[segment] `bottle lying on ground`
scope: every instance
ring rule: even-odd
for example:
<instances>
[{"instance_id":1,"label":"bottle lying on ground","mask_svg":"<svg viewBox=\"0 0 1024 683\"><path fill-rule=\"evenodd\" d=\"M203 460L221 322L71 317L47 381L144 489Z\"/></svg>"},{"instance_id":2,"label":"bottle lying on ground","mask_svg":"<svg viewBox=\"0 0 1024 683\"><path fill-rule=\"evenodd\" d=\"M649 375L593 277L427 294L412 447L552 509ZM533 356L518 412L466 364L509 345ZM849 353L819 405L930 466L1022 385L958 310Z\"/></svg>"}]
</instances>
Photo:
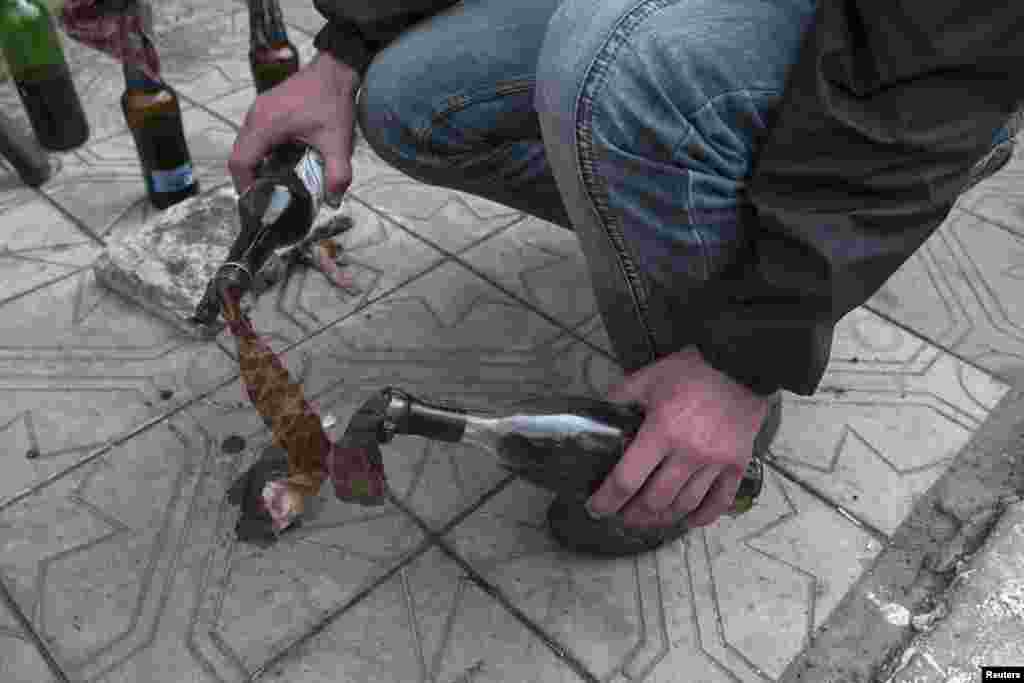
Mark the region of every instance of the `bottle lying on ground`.
<instances>
[{"instance_id":1,"label":"bottle lying on ground","mask_svg":"<svg viewBox=\"0 0 1024 683\"><path fill-rule=\"evenodd\" d=\"M531 483L568 497L584 500L594 493L623 456L628 445L642 425L645 413L638 404L622 405L585 397L571 396L540 397L520 402L512 409L494 415L424 402L399 389L388 387L376 399L383 412L377 437L381 443L387 443L395 434L416 435L439 441L475 444L495 455L503 466ZM761 492L763 477L763 465L755 458L750 461L729 513L735 516L749 510Z\"/></svg>"},{"instance_id":2,"label":"bottle lying on ground","mask_svg":"<svg viewBox=\"0 0 1024 683\"><path fill-rule=\"evenodd\" d=\"M89 138L89 126L49 10L39 0L0 0L0 47L35 134L41 146L51 151L68 151L81 145Z\"/></svg>"},{"instance_id":3,"label":"bottle lying on ground","mask_svg":"<svg viewBox=\"0 0 1024 683\"><path fill-rule=\"evenodd\" d=\"M299 55L294 45L289 41L280 6L277 0L248 0L250 29L250 42L249 61L256 88L258 94L265 92L297 72L299 68Z\"/></svg>"}]
</instances>

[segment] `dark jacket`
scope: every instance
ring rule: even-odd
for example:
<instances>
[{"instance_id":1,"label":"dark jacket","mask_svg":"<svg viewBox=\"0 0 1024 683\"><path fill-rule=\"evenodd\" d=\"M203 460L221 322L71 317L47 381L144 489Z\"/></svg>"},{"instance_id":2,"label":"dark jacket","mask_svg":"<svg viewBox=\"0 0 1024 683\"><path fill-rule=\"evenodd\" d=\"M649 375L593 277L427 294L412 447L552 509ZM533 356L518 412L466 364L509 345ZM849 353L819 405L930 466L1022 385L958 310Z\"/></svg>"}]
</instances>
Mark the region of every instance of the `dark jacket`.
<instances>
[{"instance_id":1,"label":"dark jacket","mask_svg":"<svg viewBox=\"0 0 1024 683\"><path fill-rule=\"evenodd\" d=\"M712 365L763 394L781 388L809 396L816 390L828 361L835 322L869 299L939 226L968 184L972 168L991 150L994 134L1024 102L1024 1L987 0L819 0L816 23L808 33L769 135L765 138L747 186L748 220L755 224L747 258L701 301L682 304L678 314L702 329L698 346ZM373 56L407 28L456 2L421 0L315 0L314 5L329 21L314 43L364 74Z\"/></svg>"}]
</instances>

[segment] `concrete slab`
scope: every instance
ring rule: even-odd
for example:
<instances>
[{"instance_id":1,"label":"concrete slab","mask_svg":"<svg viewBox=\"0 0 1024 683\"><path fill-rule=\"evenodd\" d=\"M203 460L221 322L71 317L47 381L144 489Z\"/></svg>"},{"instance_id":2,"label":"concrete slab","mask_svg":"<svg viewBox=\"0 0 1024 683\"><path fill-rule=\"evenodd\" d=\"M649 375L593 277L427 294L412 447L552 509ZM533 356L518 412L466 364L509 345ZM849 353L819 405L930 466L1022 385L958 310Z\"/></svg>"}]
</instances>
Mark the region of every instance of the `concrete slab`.
<instances>
[{"instance_id":1,"label":"concrete slab","mask_svg":"<svg viewBox=\"0 0 1024 683\"><path fill-rule=\"evenodd\" d=\"M991 534L976 554L960 561L955 578L946 593L935 598L933 611L945 616L933 622L917 622L923 632L914 638L900 657L886 683L971 683L982 680L980 666L1024 666L1024 505L1019 502L1006 508Z\"/></svg>"}]
</instances>

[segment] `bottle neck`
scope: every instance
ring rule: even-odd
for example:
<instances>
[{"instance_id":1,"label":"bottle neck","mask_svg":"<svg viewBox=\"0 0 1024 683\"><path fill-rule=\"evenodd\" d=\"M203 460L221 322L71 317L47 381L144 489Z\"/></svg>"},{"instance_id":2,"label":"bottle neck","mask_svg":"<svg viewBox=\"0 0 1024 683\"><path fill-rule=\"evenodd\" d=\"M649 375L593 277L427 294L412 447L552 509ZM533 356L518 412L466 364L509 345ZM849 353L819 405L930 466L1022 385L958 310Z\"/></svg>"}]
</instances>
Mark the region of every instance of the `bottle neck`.
<instances>
[{"instance_id":1,"label":"bottle neck","mask_svg":"<svg viewBox=\"0 0 1024 683\"><path fill-rule=\"evenodd\" d=\"M475 414L456 408L423 402L398 389L390 388L383 391L386 398L385 415L385 431L389 440L393 434L414 435L436 440L455 443L464 441L477 443L488 444L495 440L497 435L494 428L498 420L482 415Z\"/></svg>"},{"instance_id":2,"label":"bottle neck","mask_svg":"<svg viewBox=\"0 0 1024 683\"><path fill-rule=\"evenodd\" d=\"M282 13L278 0L249 0L250 34L250 47L255 48L268 48L286 43L288 39Z\"/></svg>"},{"instance_id":3,"label":"bottle neck","mask_svg":"<svg viewBox=\"0 0 1024 683\"><path fill-rule=\"evenodd\" d=\"M126 60L123 63L123 71L127 88L131 90L152 91L158 91L166 87L162 82L151 77L139 66ZM137 55L152 49L151 42L147 36L141 33L131 32L128 36L128 47Z\"/></svg>"}]
</instances>

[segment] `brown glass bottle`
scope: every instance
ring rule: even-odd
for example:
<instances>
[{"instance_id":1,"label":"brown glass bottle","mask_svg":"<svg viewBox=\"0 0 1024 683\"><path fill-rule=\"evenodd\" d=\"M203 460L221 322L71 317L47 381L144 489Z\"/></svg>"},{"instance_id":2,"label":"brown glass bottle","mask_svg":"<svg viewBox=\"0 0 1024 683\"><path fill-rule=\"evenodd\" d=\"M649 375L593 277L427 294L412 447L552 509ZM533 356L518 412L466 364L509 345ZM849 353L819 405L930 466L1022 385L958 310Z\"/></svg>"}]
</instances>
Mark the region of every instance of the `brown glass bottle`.
<instances>
[{"instance_id":1,"label":"brown glass bottle","mask_svg":"<svg viewBox=\"0 0 1024 683\"><path fill-rule=\"evenodd\" d=\"M299 68L299 57L297 49L288 39L280 7L277 0L248 0L250 23L250 45L249 60L256 88L258 94L267 91L297 72Z\"/></svg>"},{"instance_id":2,"label":"brown glass bottle","mask_svg":"<svg viewBox=\"0 0 1024 683\"><path fill-rule=\"evenodd\" d=\"M124 66L126 88L121 98L122 110L134 139L149 200L154 207L162 210L198 193L199 189L184 132L178 97L170 86L147 75L141 68L126 62ZM134 34L133 40L148 42L146 35Z\"/></svg>"},{"instance_id":3,"label":"brown glass bottle","mask_svg":"<svg viewBox=\"0 0 1024 683\"><path fill-rule=\"evenodd\" d=\"M82 145L89 137L88 123L50 14L44 3L34 0L0 0L0 45L35 134L41 146L51 151L66 151Z\"/></svg>"},{"instance_id":4,"label":"brown glass bottle","mask_svg":"<svg viewBox=\"0 0 1024 683\"><path fill-rule=\"evenodd\" d=\"M299 242L308 235L324 200L324 161L318 150L298 142L280 145L256 168L256 179L239 198L237 203L241 230L231 247L225 260L207 287L193 320L199 324L210 325L220 313L225 289L232 288L244 293L250 290L255 276L274 252Z\"/></svg>"}]
</instances>

